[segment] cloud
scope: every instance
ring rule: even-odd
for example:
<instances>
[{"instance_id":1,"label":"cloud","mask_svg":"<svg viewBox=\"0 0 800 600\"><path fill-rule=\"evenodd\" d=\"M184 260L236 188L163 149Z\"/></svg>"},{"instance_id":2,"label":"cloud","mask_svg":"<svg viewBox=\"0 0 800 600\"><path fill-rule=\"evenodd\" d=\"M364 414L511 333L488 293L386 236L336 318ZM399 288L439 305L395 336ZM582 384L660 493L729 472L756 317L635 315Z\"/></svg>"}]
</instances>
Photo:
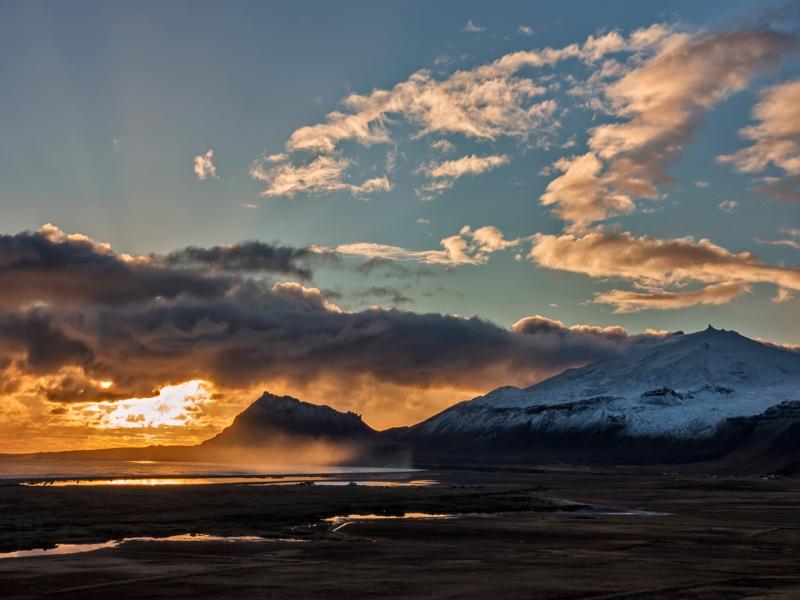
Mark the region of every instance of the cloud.
<instances>
[{"instance_id":1,"label":"cloud","mask_svg":"<svg viewBox=\"0 0 800 600\"><path fill-rule=\"evenodd\" d=\"M768 196L781 203L800 203L800 177L795 177L774 178L770 178L764 185L759 185L753 188L754 192Z\"/></svg>"},{"instance_id":2,"label":"cloud","mask_svg":"<svg viewBox=\"0 0 800 600\"><path fill-rule=\"evenodd\" d=\"M346 171L352 164L351 160L322 155L305 164L299 165L284 163L271 167L269 157L255 162L250 169L251 177L262 182L267 186L262 195L268 197L283 196L294 197L297 193L322 194L343 190L348 191L356 195L390 191L392 187L386 176L369 179L359 184L346 183L343 179Z\"/></svg>"},{"instance_id":3,"label":"cloud","mask_svg":"<svg viewBox=\"0 0 800 600\"><path fill-rule=\"evenodd\" d=\"M785 246L790 247L796 249L800 249L800 244L797 240L789 239L767 240L758 238L754 238L754 241L759 244L768 245L781 246Z\"/></svg>"},{"instance_id":4,"label":"cloud","mask_svg":"<svg viewBox=\"0 0 800 600\"><path fill-rule=\"evenodd\" d=\"M386 301L389 305L396 306L403 304L407 304L414 303L414 300L395 287L385 286L374 286L350 293L348 295L362 300L366 300L372 302L377 299Z\"/></svg>"},{"instance_id":5,"label":"cloud","mask_svg":"<svg viewBox=\"0 0 800 600\"><path fill-rule=\"evenodd\" d=\"M468 20L461 30L462 32L475 33L479 33L485 31L485 27L474 24L472 20Z\"/></svg>"},{"instance_id":6,"label":"cloud","mask_svg":"<svg viewBox=\"0 0 800 600\"><path fill-rule=\"evenodd\" d=\"M518 34L526 36L530 36L529 37L534 35L534 31L532 27L522 25L517 28L517 30Z\"/></svg>"},{"instance_id":7,"label":"cloud","mask_svg":"<svg viewBox=\"0 0 800 600\"><path fill-rule=\"evenodd\" d=\"M62 307L86 304L105 305L123 305L157 300L168 301L181 297L208 299L223 297L239 284L237 274L281 275L307 279L311 277L310 264L335 264L337 257L329 253L256 242L246 242L209 248L186 247L167 254L135 257L114 253L108 244L99 243L83 235L67 234L49 223L36 232L24 232L13 235L0 235L0 286L5 288L0 294L0 308L51 303Z\"/></svg>"},{"instance_id":8,"label":"cloud","mask_svg":"<svg viewBox=\"0 0 800 600\"><path fill-rule=\"evenodd\" d=\"M637 286L645 288L646 294L621 292L616 290L597 296L596 301L616 304L621 311L645 302L663 307L708 303L721 303L724 298L730 300L746 292L745 286L760 283L769 283L788 290L800 290L800 270L766 265L749 252L734 253L705 239L697 241L690 237L667 240L616 232L593 231L583 235L566 234L560 236L539 234L535 236L529 258L540 267L584 274L594 278L616 278L631 281ZM720 285L705 288L702 292L687 293L680 288L691 282ZM666 290L668 286L679 287L677 291Z\"/></svg>"},{"instance_id":9,"label":"cloud","mask_svg":"<svg viewBox=\"0 0 800 600\"><path fill-rule=\"evenodd\" d=\"M796 80L771 87L762 93L759 101L752 110L752 117L757 123L741 130L740 134L743 138L753 141L751 145L733 153L716 157L719 162L732 164L738 172L753 173L765 171L771 166L783 172L783 178L769 177L765 185L755 186L754 191L771 197L780 202L800 202L800 80Z\"/></svg>"},{"instance_id":10,"label":"cloud","mask_svg":"<svg viewBox=\"0 0 800 600\"><path fill-rule=\"evenodd\" d=\"M758 123L740 130L741 137L754 141L752 145L731 154L718 156L720 162L733 164L738 171L749 173L761 172L771 164L790 175L800 175L800 80L795 80L770 88L762 93L760 101L753 108L753 117Z\"/></svg>"},{"instance_id":11,"label":"cloud","mask_svg":"<svg viewBox=\"0 0 800 600\"><path fill-rule=\"evenodd\" d=\"M515 70L525 65L519 64L506 67L491 65L482 70L458 71L443 81L436 80L428 70L420 70L390 90L376 90L367 96L353 94L344 99L343 104L350 112L334 112L329 114L325 123L300 128L291 135L286 148L291 152L304 151L332 154L340 142L350 140L366 147L381 143L389 143L392 139L387 127L390 114L399 114L416 126L418 136L447 133L457 133L473 138L491 140L503 136L525 139L535 130L551 120L556 108L554 100L535 100L547 91L529 79L514 77Z\"/></svg>"},{"instance_id":12,"label":"cloud","mask_svg":"<svg viewBox=\"0 0 800 600\"><path fill-rule=\"evenodd\" d=\"M635 210L637 198L658 199L660 186L674 183L665 170L691 139L705 111L746 86L757 72L777 64L781 57L797 44L794 37L770 31L735 31L722 33L672 34L661 39L658 53L642 65L631 70L605 88L607 110L620 121L593 127L588 143L590 152L580 156L560 159L554 166L564 174L549 183L541 199L544 205L554 207L554 214L569 223L571 230L582 230L595 222ZM599 52L608 52L607 46L615 44L614 39L607 39L596 45Z\"/></svg>"},{"instance_id":13,"label":"cloud","mask_svg":"<svg viewBox=\"0 0 800 600\"><path fill-rule=\"evenodd\" d=\"M579 229L596 221L605 219L608 215L631 213L636 206L629 195L615 191L605 180L601 174L603 164L594 153L589 152L581 156L556 161L553 166L564 174L550 182L540 200L543 206L555 206L555 214L561 219L573 224Z\"/></svg>"},{"instance_id":14,"label":"cloud","mask_svg":"<svg viewBox=\"0 0 800 600\"><path fill-rule=\"evenodd\" d=\"M648 336L629 336L620 328L567 327L540 317L520 322L510 330L477 318L374 308L350 313L337 306L321 290L292 281L271 282L248 276L256 265L223 247L173 254L171 260L130 260L83 236L62 235L54 241L39 233L2 237L0 260L4 272L20 268L20 255L29 281L36 277L38 285L0 286L0 376L5 404L42 402L89 408L103 402L136 407L172 386L204 381L219 395L249 392L256 386L299 392L307 389L315 399L322 389L339 408L369 408L379 422L399 413L418 419L434 411L429 403L413 408L394 405L406 398L429 398L427 390L440 390L452 397L509 383L528 384L568 367L615 355L631 343L646 343ZM483 228L461 232L473 252L490 252L510 244L497 230ZM73 291L70 302L40 303L40 299L69 278L77 289L96 280L95 290ZM179 280L171 290L144 285L154 269ZM394 288L375 286L365 292L397 303L407 299ZM72 409L48 414L54 418L76 418ZM195 281L215 282L209 289L193 287ZM224 275L208 271L210 267L235 271ZM109 270L108 264L125 265L128 269ZM255 247L259 262L264 259L261 247ZM354 395L362 405L351 405Z\"/></svg>"},{"instance_id":15,"label":"cloud","mask_svg":"<svg viewBox=\"0 0 800 600\"><path fill-rule=\"evenodd\" d=\"M430 146L431 148L440 152L443 154L449 154L455 151L455 146L449 141L445 139L439 139L431 142Z\"/></svg>"},{"instance_id":16,"label":"cloud","mask_svg":"<svg viewBox=\"0 0 800 600\"><path fill-rule=\"evenodd\" d=\"M329 253L320 253L309 249L274 245L256 241L245 241L239 243L207 248L190 246L174 251L160 257L156 256L151 257L153 262L171 267L193 268L215 272L240 273L278 273L310 280L312 274L307 262L335 261L334 256Z\"/></svg>"},{"instance_id":17,"label":"cloud","mask_svg":"<svg viewBox=\"0 0 800 600\"><path fill-rule=\"evenodd\" d=\"M456 159L437 163L432 162L422 166L419 171L425 174L431 181L420 188L417 192L440 192L452 186L455 180L467 175L477 175L495 169L509 162L510 158L506 155L492 155L480 157L473 154Z\"/></svg>"},{"instance_id":18,"label":"cloud","mask_svg":"<svg viewBox=\"0 0 800 600\"><path fill-rule=\"evenodd\" d=\"M213 162L214 151L210 149L204 154L198 155L194 157L194 165L193 169L196 176L201 181L211 178L217 178L216 168Z\"/></svg>"},{"instance_id":19,"label":"cloud","mask_svg":"<svg viewBox=\"0 0 800 600\"><path fill-rule=\"evenodd\" d=\"M412 138L455 134L486 142L508 137L524 142L546 143L559 127L557 102L552 98L545 98L549 88L537 84L532 78L520 75L521 70L551 67L561 61L571 59L593 64L607 53L643 51L659 43L669 32L664 26L656 25L649 28L635 31L627 39L616 31L597 37L589 36L583 44L574 44L561 48L546 48L507 54L490 63L466 70L459 70L443 79L437 79L431 71L422 68L389 89L376 89L367 94L351 94L342 100L340 109L329 113L323 121L298 128L290 135L283 153L257 160L250 172L254 178L268 183L266 195L294 194L299 192L321 194L348 188L343 182L344 171L353 163L341 155L343 142L350 142L366 147L394 142L390 127L403 121L412 128ZM440 137L433 145L440 151L448 152L453 144ZM308 155L314 157L309 164Z\"/></svg>"},{"instance_id":20,"label":"cloud","mask_svg":"<svg viewBox=\"0 0 800 600\"><path fill-rule=\"evenodd\" d=\"M370 275L374 273L380 273L389 278L402 279L418 279L422 277L426 277L438 275L439 271L426 267L410 267L390 259L374 257L366 260L355 268L356 272L363 275Z\"/></svg>"},{"instance_id":21,"label":"cloud","mask_svg":"<svg viewBox=\"0 0 800 600\"><path fill-rule=\"evenodd\" d=\"M735 282L708 285L696 291L685 291L671 292L667 291L637 292L613 289L607 292L596 294L594 299L596 303L615 305L614 313L631 313L646 310L668 310L684 308L697 305L721 305L726 304L751 291L749 284Z\"/></svg>"},{"instance_id":22,"label":"cloud","mask_svg":"<svg viewBox=\"0 0 800 600\"><path fill-rule=\"evenodd\" d=\"M718 205L718 209L724 212L731 214L735 211L738 206L738 202L734 200L723 200Z\"/></svg>"},{"instance_id":23,"label":"cloud","mask_svg":"<svg viewBox=\"0 0 800 600\"><path fill-rule=\"evenodd\" d=\"M371 260L412 261L432 265L442 265L449 268L464 265L479 265L488 262L489 254L517 246L523 239L507 240L499 229L492 226L486 226L473 230L468 226L464 226L458 234L440 240L442 250L410 250L397 246L376 243L364 242L340 245L335 250L338 254L362 256Z\"/></svg>"},{"instance_id":24,"label":"cloud","mask_svg":"<svg viewBox=\"0 0 800 600\"><path fill-rule=\"evenodd\" d=\"M465 156L458 159L445 161L440 163L432 163L424 167L424 171L429 177L437 179L441 178L452 179L456 179L469 174L479 174L491 170L508 163L510 159L505 155L495 155L480 157L473 155Z\"/></svg>"}]
</instances>

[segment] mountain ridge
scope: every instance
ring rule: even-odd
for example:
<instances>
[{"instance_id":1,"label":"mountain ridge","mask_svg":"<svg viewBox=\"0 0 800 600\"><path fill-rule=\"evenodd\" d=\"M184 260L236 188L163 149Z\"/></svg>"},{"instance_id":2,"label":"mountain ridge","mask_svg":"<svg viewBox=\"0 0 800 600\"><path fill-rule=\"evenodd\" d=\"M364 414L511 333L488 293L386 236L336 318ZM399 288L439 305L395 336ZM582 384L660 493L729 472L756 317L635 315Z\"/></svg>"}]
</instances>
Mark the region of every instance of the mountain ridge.
<instances>
[{"instance_id":1,"label":"mountain ridge","mask_svg":"<svg viewBox=\"0 0 800 600\"><path fill-rule=\"evenodd\" d=\"M411 455L414 462L559 462L618 464L671 464L713 460L800 470L800 353L747 338L735 332L709 328L691 334L676 332L652 343L637 345L624 354L569 370L526 388L504 386L469 400L462 401L415 425L375 431L356 414L265 392L220 433L199 445L174 451L197 458L206 451L237 447L256 449L283 443L306 444L321 442L346 445L355 450L348 457L351 464ZM152 448L150 454L169 454L170 447Z\"/></svg>"}]
</instances>

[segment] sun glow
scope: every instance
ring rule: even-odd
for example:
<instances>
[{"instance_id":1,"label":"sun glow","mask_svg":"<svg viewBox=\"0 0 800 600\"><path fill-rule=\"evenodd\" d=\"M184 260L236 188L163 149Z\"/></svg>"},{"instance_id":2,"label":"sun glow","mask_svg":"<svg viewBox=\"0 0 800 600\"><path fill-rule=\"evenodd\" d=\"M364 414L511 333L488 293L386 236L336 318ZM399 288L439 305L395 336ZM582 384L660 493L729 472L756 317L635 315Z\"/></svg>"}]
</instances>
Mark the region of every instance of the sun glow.
<instances>
[{"instance_id":1,"label":"sun glow","mask_svg":"<svg viewBox=\"0 0 800 600\"><path fill-rule=\"evenodd\" d=\"M98 427L108 429L115 428L179 427L191 424L204 405L210 402L212 397L211 385L201 380L193 380L180 384L161 388L157 396L149 398L136 398L115 402L99 402L86 409L96 414ZM107 381L100 384L104 387L111 387L112 382Z\"/></svg>"}]
</instances>

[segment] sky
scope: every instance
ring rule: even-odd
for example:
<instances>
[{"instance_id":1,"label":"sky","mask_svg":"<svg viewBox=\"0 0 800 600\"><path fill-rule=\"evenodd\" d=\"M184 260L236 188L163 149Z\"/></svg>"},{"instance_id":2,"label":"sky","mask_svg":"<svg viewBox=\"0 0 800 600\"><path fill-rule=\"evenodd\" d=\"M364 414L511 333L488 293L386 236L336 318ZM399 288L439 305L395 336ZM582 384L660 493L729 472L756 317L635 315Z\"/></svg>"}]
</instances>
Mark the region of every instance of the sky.
<instances>
[{"instance_id":1,"label":"sky","mask_svg":"<svg viewBox=\"0 0 800 600\"><path fill-rule=\"evenodd\" d=\"M568 368L607 357L675 330L694 331L710 324L783 345L800 345L797 293L800 289L800 2L341 2L0 2L0 371L0 452L196 442L215 434L264 389L357 412L374 428L413 424L456 402L507 384L528 385Z\"/></svg>"}]
</instances>

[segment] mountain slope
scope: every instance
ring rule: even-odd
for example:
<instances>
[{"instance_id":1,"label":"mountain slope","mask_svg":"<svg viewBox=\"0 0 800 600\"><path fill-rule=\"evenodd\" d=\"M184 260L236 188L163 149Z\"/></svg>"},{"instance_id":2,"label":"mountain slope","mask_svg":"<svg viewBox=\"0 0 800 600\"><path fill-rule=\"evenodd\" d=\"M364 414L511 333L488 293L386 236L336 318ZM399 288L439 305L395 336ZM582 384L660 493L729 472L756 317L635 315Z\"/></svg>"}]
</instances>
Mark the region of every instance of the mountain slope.
<instances>
[{"instance_id":1,"label":"mountain slope","mask_svg":"<svg viewBox=\"0 0 800 600\"><path fill-rule=\"evenodd\" d=\"M756 342L732 331L709 329L688 335L679 332L649 345L632 347L625 354L566 372L528 388L502 387L480 397L459 403L417 425L378 432L366 425L358 415L266 393L235 418L232 424L215 437L195 447L159 447L66 453L64 458L119 458L165 460L247 459L301 461L311 464L397 464L441 462L542 462L671 464L712 460L732 468L777 472L800 472L800 353Z\"/></svg>"},{"instance_id":2,"label":"mountain slope","mask_svg":"<svg viewBox=\"0 0 800 600\"><path fill-rule=\"evenodd\" d=\"M777 432L773 424L799 421L794 402L800 407L800 354L757 342L733 332L711 328L689 335L678 333L646 347L635 348L625 355L568 371L526 389L505 387L452 407L416 426L395 432L398 438L416 446L422 456L498 455L532 458L536 456L573 460L607 460L633 462L683 461L724 455L746 444L756 445L756 440L747 441L757 430Z\"/></svg>"},{"instance_id":3,"label":"mountain slope","mask_svg":"<svg viewBox=\"0 0 800 600\"><path fill-rule=\"evenodd\" d=\"M311 404L288 396L278 396L265 392L262 396L236 417L231 425L213 438L204 442L204 446L255 446L271 444L278 438L291 437L332 441L363 442L378 434L362 421L361 417L352 412L342 413L328 406Z\"/></svg>"}]
</instances>

